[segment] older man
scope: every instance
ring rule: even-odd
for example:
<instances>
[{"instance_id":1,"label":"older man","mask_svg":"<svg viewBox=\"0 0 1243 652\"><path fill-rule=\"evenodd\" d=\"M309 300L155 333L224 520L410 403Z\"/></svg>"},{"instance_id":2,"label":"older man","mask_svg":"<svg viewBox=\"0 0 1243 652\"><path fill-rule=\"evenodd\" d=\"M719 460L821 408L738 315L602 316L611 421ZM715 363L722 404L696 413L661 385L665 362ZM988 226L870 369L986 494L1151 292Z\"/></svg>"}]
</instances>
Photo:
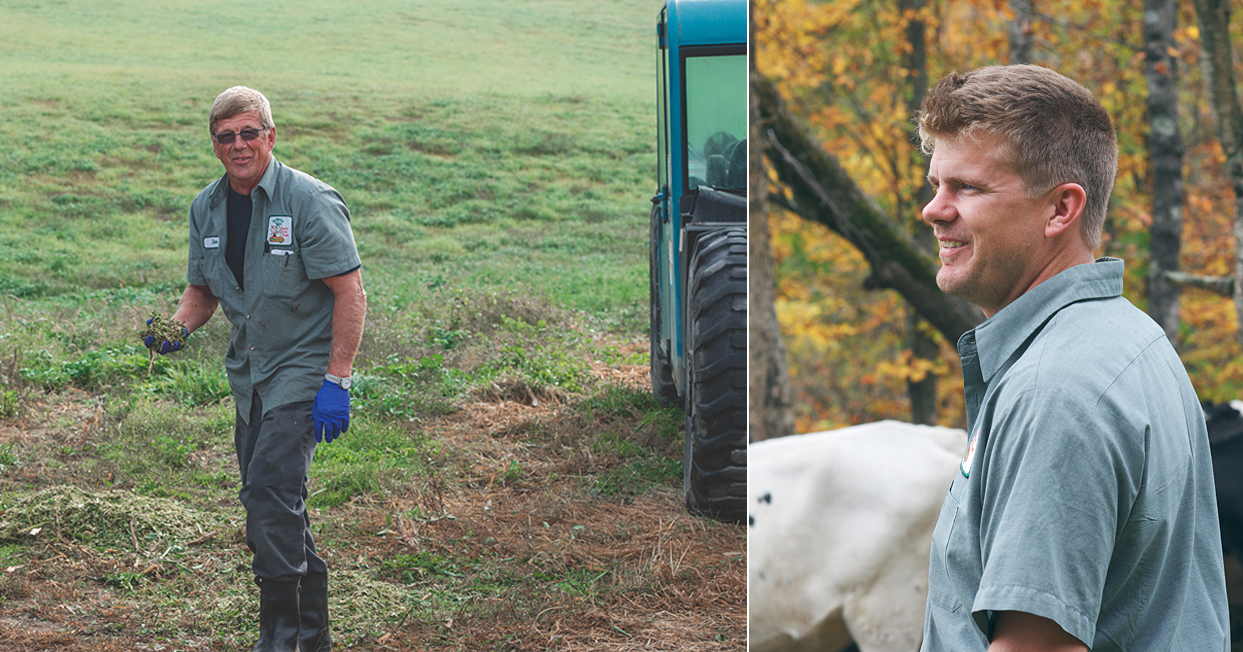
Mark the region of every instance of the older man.
<instances>
[{"instance_id":1,"label":"older man","mask_svg":"<svg viewBox=\"0 0 1243 652\"><path fill-rule=\"evenodd\" d=\"M959 340L969 421L968 448L946 498L933 536L923 650L965 652L1032 650L1227 650L1229 629L1212 469L1203 416L1187 374L1161 328L1122 297L1123 261L1095 258L1116 169L1117 145L1110 117L1089 92L1060 74L1034 66L997 66L944 77L927 96L919 116L919 132L930 161L928 179L937 192L922 214L940 242L939 287L980 306L988 319Z\"/></svg>"},{"instance_id":2,"label":"older man","mask_svg":"<svg viewBox=\"0 0 1243 652\"><path fill-rule=\"evenodd\" d=\"M306 509L306 478L317 442L330 443L349 428L351 367L361 339L367 303L345 200L329 186L272 158L277 133L268 101L259 91L235 86L218 95L209 112L212 147L226 174L200 193L190 207L188 283L173 319L184 323L183 338L173 341L147 339L147 346L163 354L181 348L185 337L208 321L219 304L233 326L225 363L237 408L235 446L243 485L238 495L247 512L246 543L254 554L252 567L260 590L260 636L254 651L317 652L331 650L327 604L327 565L317 554Z\"/></svg>"}]
</instances>

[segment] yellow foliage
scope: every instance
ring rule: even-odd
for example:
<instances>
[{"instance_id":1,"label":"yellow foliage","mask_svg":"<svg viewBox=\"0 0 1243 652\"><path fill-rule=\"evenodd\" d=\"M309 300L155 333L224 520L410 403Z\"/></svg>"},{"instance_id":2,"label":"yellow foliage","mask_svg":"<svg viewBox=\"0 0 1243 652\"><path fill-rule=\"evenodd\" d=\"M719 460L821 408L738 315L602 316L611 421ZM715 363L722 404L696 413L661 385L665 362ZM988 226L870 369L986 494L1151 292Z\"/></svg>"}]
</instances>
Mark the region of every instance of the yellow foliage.
<instances>
[{"instance_id":1,"label":"yellow foliage","mask_svg":"<svg viewBox=\"0 0 1243 652\"><path fill-rule=\"evenodd\" d=\"M938 371L943 375L948 366L940 361L913 357L913 353L909 348L900 352L896 360L890 361L883 360L878 362L875 367L876 373L881 376L888 377L905 382L919 382L924 380L928 374Z\"/></svg>"},{"instance_id":2,"label":"yellow foliage","mask_svg":"<svg viewBox=\"0 0 1243 652\"><path fill-rule=\"evenodd\" d=\"M900 12L895 0L752 0L756 64L760 72L773 79L792 111L805 117L826 150L834 154L859 186L900 222L915 224L920 218L920 199L927 163L912 144L911 79L904 59L912 50L904 30L913 23L922 23L927 41L927 72L930 85L947 72L1008 62L1011 12L1007 0L947 0ZM963 426L962 386L956 353L947 342L937 360L914 359L906 341L906 305L893 293L862 290L868 266L856 250L823 227L776 210L770 216L778 286L777 312L786 340L798 403L796 418L800 432L885 418L909 418L905 383L936 375L940 422ZM1146 66L1142 49L1142 7L1122 0L1052 0L1037 7L1046 17L1031 22L1034 62L1061 71L1093 91L1113 117L1119 136L1119 166L1103 253L1127 259L1125 295L1143 308L1149 255L1147 232L1151 224L1151 168L1147 151ZM1213 135L1199 66L1199 33L1189 6L1182 6L1171 54L1177 59L1186 147L1182 267L1188 272L1219 275L1232 273L1234 199L1225 169L1225 156ZM1183 337L1179 351L1202 398L1243 398L1243 354L1237 342L1233 303L1203 291L1186 291L1182 303ZM1237 40L1243 35L1243 20L1231 27ZM769 178L780 193L789 196L771 171Z\"/></svg>"}]
</instances>

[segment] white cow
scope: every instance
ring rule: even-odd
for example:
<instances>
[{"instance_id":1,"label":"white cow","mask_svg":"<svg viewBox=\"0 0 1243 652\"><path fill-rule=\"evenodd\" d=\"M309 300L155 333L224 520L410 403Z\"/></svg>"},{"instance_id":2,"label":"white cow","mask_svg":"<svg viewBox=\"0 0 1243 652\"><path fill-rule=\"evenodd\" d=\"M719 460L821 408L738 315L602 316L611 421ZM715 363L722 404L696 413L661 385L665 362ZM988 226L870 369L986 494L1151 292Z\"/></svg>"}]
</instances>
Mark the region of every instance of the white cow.
<instances>
[{"instance_id":1,"label":"white cow","mask_svg":"<svg viewBox=\"0 0 1243 652\"><path fill-rule=\"evenodd\" d=\"M811 651L837 652L854 640L861 652L915 652L920 646L927 590L930 538L946 493L966 447L966 434L961 430L886 421L825 432L785 437L750 444L748 455L749 649L755 652Z\"/></svg>"}]
</instances>

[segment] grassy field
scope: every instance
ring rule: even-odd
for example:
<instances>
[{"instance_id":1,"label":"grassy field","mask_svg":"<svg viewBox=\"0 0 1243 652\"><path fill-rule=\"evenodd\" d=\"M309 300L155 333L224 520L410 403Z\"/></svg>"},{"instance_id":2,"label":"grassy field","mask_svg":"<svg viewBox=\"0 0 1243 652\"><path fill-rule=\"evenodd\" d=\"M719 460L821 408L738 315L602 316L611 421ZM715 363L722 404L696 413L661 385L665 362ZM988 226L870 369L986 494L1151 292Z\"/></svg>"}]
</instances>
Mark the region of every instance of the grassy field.
<instances>
[{"instance_id":1,"label":"grassy field","mask_svg":"<svg viewBox=\"0 0 1243 652\"><path fill-rule=\"evenodd\" d=\"M588 10L580 3L472 3L473 11L447 1L412 14L405 3L346 4L302 3L285 8L304 17L277 25L254 19L212 19L229 15L225 4L184 12L169 6L132 4L93 14L57 4L2 9L0 79L5 84L0 181L4 259L0 261L0 288L17 297L32 298L123 286L169 291L183 283L185 212L190 198L222 172L206 137L206 110L217 92L238 82L260 88L271 98L279 132L275 156L336 186L350 202L370 282L388 302L410 301L429 285L499 288L546 296L635 330L644 323L634 309L643 299L645 200L652 190L652 54L648 34L655 10L646 3L599 3Z\"/></svg>"},{"instance_id":2,"label":"grassy field","mask_svg":"<svg viewBox=\"0 0 1243 652\"><path fill-rule=\"evenodd\" d=\"M309 503L333 574L334 634L344 648L410 650L743 649L746 535L741 527L688 516L680 509L681 413L646 392L646 221L653 174L654 2L276 2L243 10L219 1L185 7L137 0L108 3L0 3L0 219L0 650L233 650L254 641L256 593L250 581L231 445L233 410L222 371L229 327L221 314L191 338L188 350L150 363L134 334L153 309L170 312L185 283L187 208L196 193L223 173L207 137L206 112L216 93L234 83L257 87L271 99L277 128L276 158L333 184L349 202L370 300L349 434L316 452Z\"/></svg>"}]
</instances>

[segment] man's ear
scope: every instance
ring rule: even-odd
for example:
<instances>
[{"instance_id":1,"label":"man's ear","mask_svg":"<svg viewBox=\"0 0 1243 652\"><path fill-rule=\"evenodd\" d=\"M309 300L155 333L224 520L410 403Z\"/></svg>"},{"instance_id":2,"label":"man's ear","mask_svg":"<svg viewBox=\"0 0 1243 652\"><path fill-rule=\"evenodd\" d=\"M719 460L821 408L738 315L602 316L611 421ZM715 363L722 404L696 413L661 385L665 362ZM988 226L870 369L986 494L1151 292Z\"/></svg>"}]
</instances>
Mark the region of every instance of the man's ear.
<instances>
[{"instance_id":1,"label":"man's ear","mask_svg":"<svg viewBox=\"0 0 1243 652\"><path fill-rule=\"evenodd\" d=\"M1055 238L1077 224L1086 205L1086 192L1078 183L1063 183L1052 190L1048 193L1053 211L1046 222L1044 233L1046 238Z\"/></svg>"}]
</instances>

